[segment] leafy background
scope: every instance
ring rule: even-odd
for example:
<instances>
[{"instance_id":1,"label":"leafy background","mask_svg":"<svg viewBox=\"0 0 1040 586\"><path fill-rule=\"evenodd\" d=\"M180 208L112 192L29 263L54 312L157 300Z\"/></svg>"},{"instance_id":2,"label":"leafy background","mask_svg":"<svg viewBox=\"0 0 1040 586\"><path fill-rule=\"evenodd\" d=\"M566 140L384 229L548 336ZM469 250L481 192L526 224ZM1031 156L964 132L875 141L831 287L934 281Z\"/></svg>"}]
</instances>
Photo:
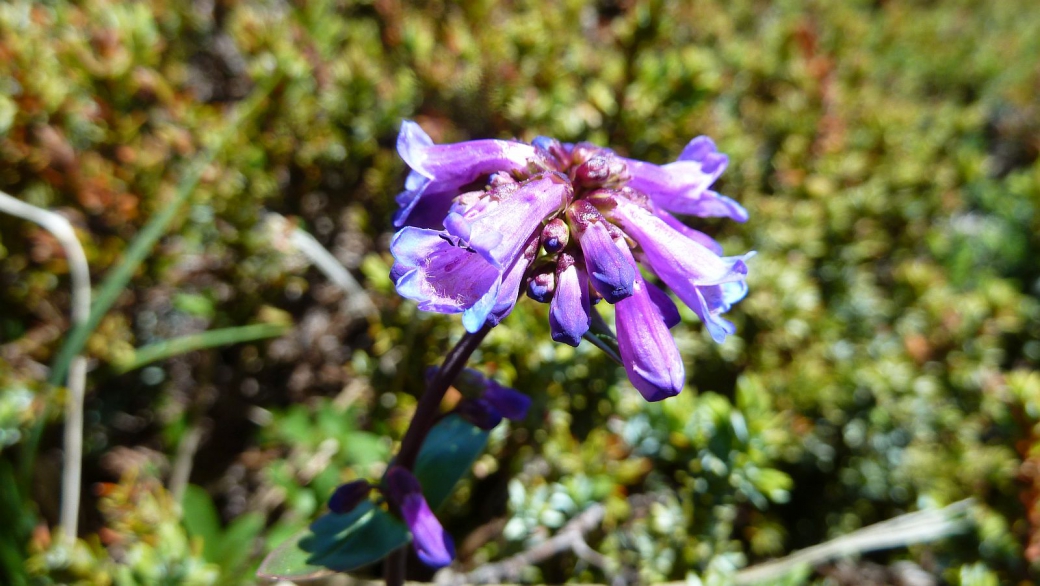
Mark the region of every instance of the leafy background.
<instances>
[{"instance_id":1,"label":"leafy background","mask_svg":"<svg viewBox=\"0 0 1040 586\"><path fill-rule=\"evenodd\" d=\"M607 570L567 552L524 570L529 582L701 580L726 584L738 569L906 512L975 496L974 528L964 535L801 572L792 582L886 583L914 566L949 584L1019 583L1036 579L1040 552L1040 101L1040 10L1029 1L603 1L426 3L325 1L13 0L0 4L0 189L36 205L59 210L74 223L98 282L146 221L169 200L187 165L228 121L228 110L268 80L276 87L206 172L184 210L90 338L81 539L72 550L55 545L61 454L60 392L43 383L68 326L68 268L57 241L28 222L0 215L0 581L12 584L247 584L262 556L318 515L334 486L357 477L377 477L407 424L424 373L462 332L456 318L422 314L395 295L387 278L389 221L404 172L393 146L400 119L416 119L438 141L545 135L604 144L635 158L666 163L696 134L711 135L732 162L719 187L751 211L749 223L698 222L732 253L755 249L749 297L732 312L739 333L719 347L688 312L676 334L690 373L686 391L677 399L646 405L610 361L586 344L576 350L549 341L545 307L525 300L476 355L473 364L535 397L529 420L492 434L488 450L440 514L459 545L459 568L471 568L525 550L598 502L606 515L586 541L611 562ZM183 354L127 373L137 347L189 334L253 323L292 324L281 338ZM313 234L361 281L378 312L358 316L343 293L293 251L268 212L284 213ZM48 416L29 488L19 492L14 477L30 427ZM191 463L188 487L170 486L171 469Z\"/></svg>"}]
</instances>

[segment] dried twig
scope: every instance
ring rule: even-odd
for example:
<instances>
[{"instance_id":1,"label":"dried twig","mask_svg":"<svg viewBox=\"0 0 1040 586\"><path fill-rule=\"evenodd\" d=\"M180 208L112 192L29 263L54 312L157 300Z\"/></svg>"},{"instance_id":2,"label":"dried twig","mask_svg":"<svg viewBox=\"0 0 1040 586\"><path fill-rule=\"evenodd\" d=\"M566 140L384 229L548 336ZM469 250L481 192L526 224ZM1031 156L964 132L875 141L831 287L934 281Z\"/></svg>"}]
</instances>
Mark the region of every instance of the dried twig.
<instances>
[{"instance_id":1,"label":"dried twig","mask_svg":"<svg viewBox=\"0 0 1040 586\"><path fill-rule=\"evenodd\" d=\"M83 408L86 380L87 362L84 356L76 355L70 363L66 382L69 393L65 417L63 478L61 500L60 524L67 543L73 542L77 533L82 463ZM86 323L90 313L91 291L89 268L84 251L71 224L62 215L31 205L0 191L0 211L34 222L52 234L64 249L69 265L71 280L71 319L74 327Z\"/></svg>"},{"instance_id":2,"label":"dried twig","mask_svg":"<svg viewBox=\"0 0 1040 586\"><path fill-rule=\"evenodd\" d=\"M754 584L780 578L799 566L807 565L814 566L836 559L869 552L895 548L936 540L963 531L968 525L967 513L974 499L964 499L940 509L929 509L906 514L861 529L824 543L795 552L785 557L741 570L736 576L736 584Z\"/></svg>"},{"instance_id":3,"label":"dried twig","mask_svg":"<svg viewBox=\"0 0 1040 586\"><path fill-rule=\"evenodd\" d=\"M359 316L373 316L378 310L365 290L342 264L319 242L310 234L297 226L292 226L286 218L277 213L269 212L266 219L274 230L289 232L289 243L306 257L334 283L347 294L346 307L349 313Z\"/></svg>"},{"instance_id":4,"label":"dried twig","mask_svg":"<svg viewBox=\"0 0 1040 586\"><path fill-rule=\"evenodd\" d=\"M596 503L572 519L558 532L550 538L522 552L500 562L485 565L465 574L460 574L447 569L438 572L435 578L435 583L441 586L471 584L492 584L518 582L524 569L563 552L572 551L582 559L605 570L609 570L610 563L606 558L587 545L584 535L599 527L605 514L605 506Z\"/></svg>"}]
</instances>

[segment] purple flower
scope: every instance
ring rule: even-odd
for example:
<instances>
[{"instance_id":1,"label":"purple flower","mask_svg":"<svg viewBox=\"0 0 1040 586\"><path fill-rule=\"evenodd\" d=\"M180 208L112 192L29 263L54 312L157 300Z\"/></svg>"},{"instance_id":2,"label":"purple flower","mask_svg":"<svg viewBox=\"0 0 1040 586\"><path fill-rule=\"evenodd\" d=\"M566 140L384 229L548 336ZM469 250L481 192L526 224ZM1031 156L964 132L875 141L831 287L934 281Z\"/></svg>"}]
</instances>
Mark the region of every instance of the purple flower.
<instances>
[{"instance_id":1,"label":"purple flower","mask_svg":"<svg viewBox=\"0 0 1040 586\"><path fill-rule=\"evenodd\" d=\"M752 255L722 256L722 247L709 236L682 223L672 213L702 217L721 216L744 222L748 215L740 205L710 189L729 161L706 136L693 139L675 162L660 166L617 156L613 151L589 143L567 144L538 136L531 145L513 141L486 140L436 146L413 122L404 123L398 142L398 150L411 169L396 221L402 227L390 245L396 261L390 274L402 296L416 301L422 310L462 314L464 327L471 333L505 319L522 290L537 301L548 303L551 335L557 341L577 346L590 329L593 303L602 300L614 305L621 359L631 381L649 401L678 394L685 379L682 362L668 330L679 322L678 311L668 294L644 278L640 266L661 281L698 315L715 341L722 342L736 327L721 316L746 294L747 259ZM483 397L465 409L498 409Z\"/></svg>"},{"instance_id":2,"label":"purple flower","mask_svg":"<svg viewBox=\"0 0 1040 586\"><path fill-rule=\"evenodd\" d=\"M728 156L718 153L713 141L707 137L702 136L693 139L681 153L676 162L660 166L626 158L632 177L627 186L650 196L654 204L665 210L703 217L728 217L741 223L748 219L747 210L731 199L708 189L724 171L728 163Z\"/></svg>"},{"instance_id":3,"label":"purple flower","mask_svg":"<svg viewBox=\"0 0 1040 586\"><path fill-rule=\"evenodd\" d=\"M397 141L398 153L411 169L405 184L405 191L398 195L397 201L401 206L394 219L395 226L400 227L406 225L434 227L445 217L415 218L410 217L421 201L427 207L447 209L454 197L459 194L460 189L480 178L501 171L508 172L526 170L530 161L538 158L538 151L532 146L521 142L497 140L481 140L455 144L435 145L428 135L414 122L405 120L402 125Z\"/></svg>"},{"instance_id":4,"label":"purple flower","mask_svg":"<svg viewBox=\"0 0 1040 586\"><path fill-rule=\"evenodd\" d=\"M389 500L394 503L412 534L413 546L420 560L425 564L433 568L448 566L453 560L455 553L454 542L441 525L431 510L422 493L420 484L413 474L402 467L394 466L386 474L386 494Z\"/></svg>"},{"instance_id":5,"label":"purple flower","mask_svg":"<svg viewBox=\"0 0 1040 586\"><path fill-rule=\"evenodd\" d=\"M528 396L514 389L506 387L475 370L467 368L460 373L455 382L455 387L467 395L460 401L455 410L459 415L479 428L487 430L494 428L503 418L518 422L525 418L532 402Z\"/></svg>"},{"instance_id":6,"label":"purple flower","mask_svg":"<svg viewBox=\"0 0 1040 586\"><path fill-rule=\"evenodd\" d=\"M550 303L549 321L553 340L577 347L583 335L589 330L591 322L591 305L588 278L584 268L577 264L573 256L567 253L561 253L558 257L556 277L556 289Z\"/></svg>"},{"instance_id":7,"label":"purple flower","mask_svg":"<svg viewBox=\"0 0 1040 586\"><path fill-rule=\"evenodd\" d=\"M685 382L685 370L675 342L669 332L667 322L677 311L666 295L654 294L642 277L637 275L634 284L633 295L616 303L616 317L617 337L622 363L632 383L647 401L657 401L679 394ZM634 267L635 263L625 245L622 250Z\"/></svg>"},{"instance_id":8,"label":"purple flower","mask_svg":"<svg viewBox=\"0 0 1040 586\"><path fill-rule=\"evenodd\" d=\"M372 486L367 480L357 480L341 485L333 492L328 501L329 508L333 513L342 514L349 513L366 499L371 491Z\"/></svg>"}]
</instances>

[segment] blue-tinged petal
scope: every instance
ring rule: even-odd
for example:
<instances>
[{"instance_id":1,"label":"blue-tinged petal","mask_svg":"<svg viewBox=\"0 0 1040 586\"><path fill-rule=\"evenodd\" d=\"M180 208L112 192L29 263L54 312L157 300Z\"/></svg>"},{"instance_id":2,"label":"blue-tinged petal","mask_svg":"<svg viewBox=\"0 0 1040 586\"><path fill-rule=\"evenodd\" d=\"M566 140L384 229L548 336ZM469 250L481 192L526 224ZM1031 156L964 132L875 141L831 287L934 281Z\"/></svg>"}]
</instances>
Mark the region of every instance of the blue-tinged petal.
<instances>
[{"instance_id":1,"label":"blue-tinged petal","mask_svg":"<svg viewBox=\"0 0 1040 586\"><path fill-rule=\"evenodd\" d=\"M464 324L470 332L480 328L497 302L502 280L502 272L491 265L480 255L464 247L455 239L440 231L408 227L395 234L390 248L396 262L391 271L398 293L404 297L416 301L421 310L445 313L464 313Z\"/></svg>"},{"instance_id":2,"label":"blue-tinged petal","mask_svg":"<svg viewBox=\"0 0 1040 586\"><path fill-rule=\"evenodd\" d=\"M473 425L483 430L490 431L502 421L503 415L489 402L482 398L471 398L467 397L460 400L455 408L455 412L461 417Z\"/></svg>"},{"instance_id":3,"label":"blue-tinged petal","mask_svg":"<svg viewBox=\"0 0 1040 586\"><path fill-rule=\"evenodd\" d=\"M731 304L726 301L724 285L719 286L697 287L691 301L690 307L694 310L705 325L714 341L718 343L724 342L726 337L735 333L736 329L733 323L721 317L721 314L730 309Z\"/></svg>"},{"instance_id":4,"label":"blue-tinged petal","mask_svg":"<svg viewBox=\"0 0 1040 586\"><path fill-rule=\"evenodd\" d=\"M572 186L558 174L548 173L515 185L509 184L498 186L479 199L467 205L455 205L444 221L445 230L482 255L490 264L503 269L511 265L533 234L540 233L543 221L562 210L573 194Z\"/></svg>"},{"instance_id":5,"label":"blue-tinged petal","mask_svg":"<svg viewBox=\"0 0 1040 586\"><path fill-rule=\"evenodd\" d=\"M586 269L594 289L609 303L615 303L631 295L636 270L621 252L612 235L609 224L596 208L586 200L579 200L568 208L567 215L575 229L585 259Z\"/></svg>"},{"instance_id":6,"label":"blue-tinged petal","mask_svg":"<svg viewBox=\"0 0 1040 586\"><path fill-rule=\"evenodd\" d=\"M591 322L591 303L588 285L588 278L584 270L569 253L564 252L559 255L557 268L555 293L550 303L549 319L552 339L577 347L580 343L582 337L589 329Z\"/></svg>"},{"instance_id":7,"label":"blue-tinged petal","mask_svg":"<svg viewBox=\"0 0 1040 586\"><path fill-rule=\"evenodd\" d=\"M677 347L663 319L661 310L652 298L648 285L637 273L632 295L615 304L616 333L622 363L631 382L647 401L657 401L679 394L685 383L685 370ZM629 253L629 260L635 267L635 262Z\"/></svg>"},{"instance_id":8,"label":"blue-tinged petal","mask_svg":"<svg viewBox=\"0 0 1040 586\"><path fill-rule=\"evenodd\" d=\"M430 508L422 493L420 484L413 474L402 467L393 466L386 475L387 495L396 505L411 533L413 546L420 560L429 567L438 568L449 565L453 560L455 553L454 543L450 536L443 528Z\"/></svg>"},{"instance_id":9,"label":"blue-tinged petal","mask_svg":"<svg viewBox=\"0 0 1040 586\"><path fill-rule=\"evenodd\" d=\"M463 186L499 171L511 172L525 170L531 162L540 160L541 156L534 146L514 141L494 140L481 140L441 145L436 145L415 122L403 121L397 144L399 154L413 171L406 182L406 190L397 197L401 208L394 218L395 226L413 225L410 217L419 202L428 197L450 200Z\"/></svg>"},{"instance_id":10,"label":"blue-tinged petal","mask_svg":"<svg viewBox=\"0 0 1040 586\"><path fill-rule=\"evenodd\" d=\"M482 398L486 401L499 413L504 417L512 421L521 421L525 419L532 403L531 397L516 390L499 384L490 379Z\"/></svg>"},{"instance_id":11,"label":"blue-tinged petal","mask_svg":"<svg viewBox=\"0 0 1040 586\"><path fill-rule=\"evenodd\" d=\"M672 212L707 217L728 217L740 222L746 221L748 217L746 210L734 201L709 189L726 168L728 161L726 155L718 152L713 142L708 137L697 137L690 142L676 162L660 166L640 161L625 159L632 177L627 186L648 195L661 208Z\"/></svg>"},{"instance_id":12,"label":"blue-tinged petal","mask_svg":"<svg viewBox=\"0 0 1040 586\"><path fill-rule=\"evenodd\" d=\"M328 500L328 507L333 513L340 514L345 514L350 512L368 498L372 488L371 484L365 480L356 480L351 482L340 485L333 493Z\"/></svg>"},{"instance_id":13,"label":"blue-tinged petal","mask_svg":"<svg viewBox=\"0 0 1040 586\"><path fill-rule=\"evenodd\" d=\"M520 294L520 290L529 267L537 254L539 243L538 234L533 234L524 247L522 252L503 276L494 304L487 318L492 325L497 325L511 313Z\"/></svg>"}]
</instances>

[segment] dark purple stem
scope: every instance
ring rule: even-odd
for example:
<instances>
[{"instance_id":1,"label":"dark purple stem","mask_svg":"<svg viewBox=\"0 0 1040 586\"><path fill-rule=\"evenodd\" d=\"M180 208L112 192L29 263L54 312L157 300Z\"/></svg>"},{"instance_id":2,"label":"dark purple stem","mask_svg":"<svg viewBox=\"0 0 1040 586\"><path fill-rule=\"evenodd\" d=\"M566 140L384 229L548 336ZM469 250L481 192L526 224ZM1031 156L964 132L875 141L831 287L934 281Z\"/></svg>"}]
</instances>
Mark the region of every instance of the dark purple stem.
<instances>
[{"instance_id":1,"label":"dark purple stem","mask_svg":"<svg viewBox=\"0 0 1040 586\"><path fill-rule=\"evenodd\" d=\"M493 326L486 324L475 333L467 333L448 354L444 362L430 381L420 399L413 417L402 441L401 448L393 463L411 471L426 436L439 417L439 409L444 396L473 353L479 346ZM400 548L388 555L384 568L384 576L387 586L400 586L404 583L407 548Z\"/></svg>"}]
</instances>

